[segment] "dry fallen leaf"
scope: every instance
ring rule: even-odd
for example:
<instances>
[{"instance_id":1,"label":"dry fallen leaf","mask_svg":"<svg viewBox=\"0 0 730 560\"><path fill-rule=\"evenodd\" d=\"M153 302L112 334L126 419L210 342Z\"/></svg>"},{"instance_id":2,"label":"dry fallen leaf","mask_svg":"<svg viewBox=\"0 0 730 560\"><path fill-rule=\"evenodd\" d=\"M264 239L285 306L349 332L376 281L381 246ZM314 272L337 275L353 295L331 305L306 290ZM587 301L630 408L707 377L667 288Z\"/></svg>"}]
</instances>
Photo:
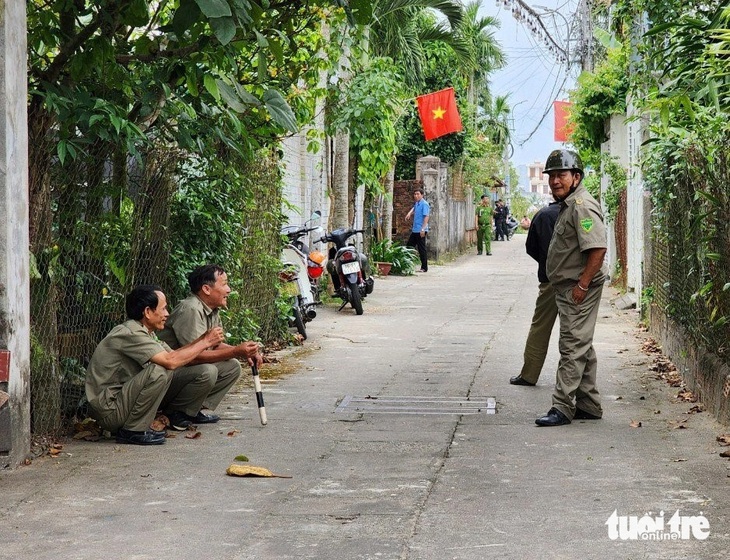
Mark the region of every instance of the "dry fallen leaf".
<instances>
[{"instance_id":1,"label":"dry fallen leaf","mask_svg":"<svg viewBox=\"0 0 730 560\"><path fill-rule=\"evenodd\" d=\"M202 436L202 432L200 432L196 430L188 428L188 429L185 434L185 438L190 439L196 439Z\"/></svg>"},{"instance_id":2,"label":"dry fallen leaf","mask_svg":"<svg viewBox=\"0 0 730 560\"><path fill-rule=\"evenodd\" d=\"M696 394L691 391L680 391L677 395L677 399L682 401L691 402L697 402L698 398Z\"/></svg>"},{"instance_id":3,"label":"dry fallen leaf","mask_svg":"<svg viewBox=\"0 0 730 560\"><path fill-rule=\"evenodd\" d=\"M247 465L239 465L233 464L226 469L226 474L230 476L235 476L244 477L248 476L259 477L268 477L291 478L291 476L274 474L269 469L262 467Z\"/></svg>"},{"instance_id":4,"label":"dry fallen leaf","mask_svg":"<svg viewBox=\"0 0 730 560\"><path fill-rule=\"evenodd\" d=\"M683 420L669 421L669 425L674 429L687 429L687 427L685 424L687 421L687 419L681 419Z\"/></svg>"},{"instance_id":5,"label":"dry fallen leaf","mask_svg":"<svg viewBox=\"0 0 730 560\"><path fill-rule=\"evenodd\" d=\"M715 439L722 445L725 446L730 445L730 434L723 434L719 436Z\"/></svg>"},{"instance_id":6,"label":"dry fallen leaf","mask_svg":"<svg viewBox=\"0 0 730 560\"><path fill-rule=\"evenodd\" d=\"M643 427L641 421L635 420L631 420L630 425L630 427L635 428Z\"/></svg>"},{"instance_id":7,"label":"dry fallen leaf","mask_svg":"<svg viewBox=\"0 0 730 560\"><path fill-rule=\"evenodd\" d=\"M672 462L685 462L688 460L685 458L677 458L672 460L674 461Z\"/></svg>"},{"instance_id":8,"label":"dry fallen leaf","mask_svg":"<svg viewBox=\"0 0 730 560\"><path fill-rule=\"evenodd\" d=\"M151 429L158 431L162 431L169 427L169 420L166 416L162 415L156 418L150 425Z\"/></svg>"},{"instance_id":9,"label":"dry fallen leaf","mask_svg":"<svg viewBox=\"0 0 730 560\"><path fill-rule=\"evenodd\" d=\"M721 458L722 457L730 457L730 451L724 451L719 454Z\"/></svg>"},{"instance_id":10,"label":"dry fallen leaf","mask_svg":"<svg viewBox=\"0 0 730 560\"><path fill-rule=\"evenodd\" d=\"M227 433L228 437L232 437L236 434L241 432L240 431L235 429L230 431L229 430L228 435Z\"/></svg>"}]
</instances>

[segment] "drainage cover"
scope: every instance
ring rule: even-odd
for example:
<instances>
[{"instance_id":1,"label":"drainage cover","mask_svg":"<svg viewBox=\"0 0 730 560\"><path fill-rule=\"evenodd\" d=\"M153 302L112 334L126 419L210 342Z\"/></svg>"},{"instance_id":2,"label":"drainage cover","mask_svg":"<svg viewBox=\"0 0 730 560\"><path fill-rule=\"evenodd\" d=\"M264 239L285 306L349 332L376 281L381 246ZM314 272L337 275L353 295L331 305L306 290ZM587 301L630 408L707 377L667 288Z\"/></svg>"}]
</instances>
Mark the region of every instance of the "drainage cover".
<instances>
[{"instance_id":1,"label":"drainage cover","mask_svg":"<svg viewBox=\"0 0 730 560\"><path fill-rule=\"evenodd\" d=\"M471 397L467 398L451 397L386 396L373 397L369 396L362 397L347 395L340 402L335 411L342 413L409 414L496 414L496 397Z\"/></svg>"}]
</instances>

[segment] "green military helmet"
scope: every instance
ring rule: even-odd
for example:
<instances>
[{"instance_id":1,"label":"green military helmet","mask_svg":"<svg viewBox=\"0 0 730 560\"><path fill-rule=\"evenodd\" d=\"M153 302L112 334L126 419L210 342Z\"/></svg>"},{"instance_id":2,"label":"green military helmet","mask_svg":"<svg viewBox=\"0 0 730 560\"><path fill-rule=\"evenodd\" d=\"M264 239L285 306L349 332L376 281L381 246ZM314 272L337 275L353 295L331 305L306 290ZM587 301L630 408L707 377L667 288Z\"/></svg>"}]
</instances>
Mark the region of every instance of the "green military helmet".
<instances>
[{"instance_id":1,"label":"green military helmet","mask_svg":"<svg viewBox=\"0 0 730 560\"><path fill-rule=\"evenodd\" d=\"M576 152L564 149L558 149L551 152L547 159L543 173L548 173L557 170L567 170L578 171L582 177L584 176L582 160Z\"/></svg>"}]
</instances>

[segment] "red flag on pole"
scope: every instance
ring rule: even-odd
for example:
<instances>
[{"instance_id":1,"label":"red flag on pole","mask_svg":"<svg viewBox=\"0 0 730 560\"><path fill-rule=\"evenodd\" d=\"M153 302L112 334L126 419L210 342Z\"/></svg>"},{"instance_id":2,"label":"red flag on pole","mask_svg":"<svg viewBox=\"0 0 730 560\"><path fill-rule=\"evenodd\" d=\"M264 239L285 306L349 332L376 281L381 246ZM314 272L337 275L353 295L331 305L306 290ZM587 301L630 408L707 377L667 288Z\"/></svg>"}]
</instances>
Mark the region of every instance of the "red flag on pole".
<instances>
[{"instance_id":1,"label":"red flag on pole","mask_svg":"<svg viewBox=\"0 0 730 560\"><path fill-rule=\"evenodd\" d=\"M567 142L573 131L573 126L568 123L569 110L572 105L572 102L562 101L553 101L554 117L554 140L557 142Z\"/></svg>"},{"instance_id":2,"label":"red flag on pole","mask_svg":"<svg viewBox=\"0 0 730 560\"><path fill-rule=\"evenodd\" d=\"M419 96L416 99L417 106L426 142L448 134L461 131L463 129L456 103L454 88L448 88L436 92Z\"/></svg>"}]
</instances>

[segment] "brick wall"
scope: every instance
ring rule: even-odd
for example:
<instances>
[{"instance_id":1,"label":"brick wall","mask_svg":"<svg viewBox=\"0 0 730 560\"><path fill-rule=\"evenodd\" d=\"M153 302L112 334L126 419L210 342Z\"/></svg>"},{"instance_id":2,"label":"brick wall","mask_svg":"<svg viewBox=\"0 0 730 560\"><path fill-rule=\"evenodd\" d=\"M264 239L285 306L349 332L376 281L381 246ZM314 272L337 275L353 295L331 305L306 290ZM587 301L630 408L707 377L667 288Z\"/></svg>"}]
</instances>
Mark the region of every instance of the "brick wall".
<instances>
[{"instance_id":1,"label":"brick wall","mask_svg":"<svg viewBox=\"0 0 730 560\"><path fill-rule=\"evenodd\" d=\"M407 241L411 231L412 223L405 220L406 215L413 205L413 193L416 188L423 187L423 182L419 180L406 180L404 181L395 181L394 185L393 200L393 239L405 244Z\"/></svg>"}]
</instances>

